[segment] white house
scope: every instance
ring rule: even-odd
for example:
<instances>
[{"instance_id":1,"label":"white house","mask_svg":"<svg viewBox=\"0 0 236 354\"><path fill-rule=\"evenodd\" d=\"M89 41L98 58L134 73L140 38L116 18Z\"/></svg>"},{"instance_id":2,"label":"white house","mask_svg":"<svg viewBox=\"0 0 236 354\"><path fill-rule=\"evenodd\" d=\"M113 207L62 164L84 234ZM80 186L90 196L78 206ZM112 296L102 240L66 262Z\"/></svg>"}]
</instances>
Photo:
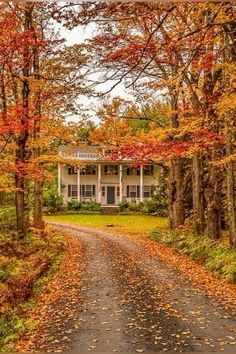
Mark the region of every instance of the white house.
<instances>
[{"instance_id":1,"label":"white house","mask_svg":"<svg viewBox=\"0 0 236 354\"><path fill-rule=\"evenodd\" d=\"M58 165L58 193L63 196L64 202L74 199L82 202L85 201L95 200L103 206L111 205L115 205L124 200L137 202L142 201L151 197L152 190L158 183L158 178L160 174L160 167L153 164L142 166L136 168L130 167L131 161L119 162L111 161L108 157L111 149L95 146L88 145L84 146L75 146L71 147L65 146L61 146L59 150L59 155L63 157L64 161L68 158L69 162L73 159L73 165ZM75 167L77 160L79 164Z\"/></svg>"}]
</instances>

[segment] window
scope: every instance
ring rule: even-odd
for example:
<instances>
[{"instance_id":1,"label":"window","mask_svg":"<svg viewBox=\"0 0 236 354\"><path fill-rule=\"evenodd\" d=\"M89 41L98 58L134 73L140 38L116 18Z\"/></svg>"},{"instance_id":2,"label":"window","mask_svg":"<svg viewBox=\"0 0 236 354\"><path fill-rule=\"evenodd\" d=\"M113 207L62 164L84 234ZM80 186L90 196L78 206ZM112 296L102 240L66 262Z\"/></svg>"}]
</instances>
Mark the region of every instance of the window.
<instances>
[{"instance_id":1,"label":"window","mask_svg":"<svg viewBox=\"0 0 236 354\"><path fill-rule=\"evenodd\" d=\"M140 167L134 168L135 167L131 167L127 168L126 174L129 175L140 175Z\"/></svg>"},{"instance_id":2,"label":"window","mask_svg":"<svg viewBox=\"0 0 236 354\"><path fill-rule=\"evenodd\" d=\"M95 197L96 193L96 186L94 185L81 185L80 187L80 191L81 197L89 197L87 198Z\"/></svg>"},{"instance_id":3,"label":"window","mask_svg":"<svg viewBox=\"0 0 236 354\"><path fill-rule=\"evenodd\" d=\"M102 186L102 195L104 198L105 194L105 186Z\"/></svg>"},{"instance_id":4,"label":"window","mask_svg":"<svg viewBox=\"0 0 236 354\"><path fill-rule=\"evenodd\" d=\"M130 186L130 188L129 193L131 198L135 198L137 194L137 187L135 186Z\"/></svg>"},{"instance_id":5,"label":"window","mask_svg":"<svg viewBox=\"0 0 236 354\"><path fill-rule=\"evenodd\" d=\"M83 168L81 168L80 174L83 175L95 175L96 173L96 166L92 165L88 165Z\"/></svg>"},{"instance_id":6,"label":"window","mask_svg":"<svg viewBox=\"0 0 236 354\"><path fill-rule=\"evenodd\" d=\"M104 165L104 174L107 175L118 175L118 165Z\"/></svg>"},{"instance_id":7,"label":"window","mask_svg":"<svg viewBox=\"0 0 236 354\"><path fill-rule=\"evenodd\" d=\"M154 167L153 165L147 165L143 167L143 171L144 175L153 175Z\"/></svg>"},{"instance_id":8,"label":"window","mask_svg":"<svg viewBox=\"0 0 236 354\"><path fill-rule=\"evenodd\" d=\"M117 197L121 196L120 195L120 188L121 187L117 186Z\"/></svg>"},{"instance_id":9,"label":"window","mask_svg":"<svg viewBox=\"0 0 236 354\"><path fill-rule=\"evenodd\" d=\"M144 186L143 193L144 198L148 198L151 197L151 186Z\"/></svg>"},{"instance_id":10,"label":"window","mask_svg":"<svg viewBox=\"0 0 236 354\"><path fill-rule=\"evenodd\" d=\"M130 167L128 168L127 169L127 175L137 175L137 170L135 168L131 167Z\"/></svg>"},{"instance_id":11,"label":"window","mask_svg":"<svg viewBox=\"0 0 236 354\"><path fill-rule=\"evenodd\" d=\"M68 197L75 198L77 198L78 193L77 192L77 185L68 185Z\"/></svg>"},{"instance_id":12,"label":"window","mask_svg":"<svg viewBox=\"0 0 236 354\"><path fill-rule=\"evenodd\" d=\"M70 166L69 164L68 169L68 175L72 175L77 174L77 167L75 166Z\"/></svg>"},{"instance_id":13,"label":"window","mask_svg":"<svg viewBox=\"0 0 236 354\"><path fill-rule=\"evenodd\" d=\"M129 186L128 184L126 193L128 198L139 198L140 196L140 186L138 185L131 185Z\"/></svg>"}]
</instances>

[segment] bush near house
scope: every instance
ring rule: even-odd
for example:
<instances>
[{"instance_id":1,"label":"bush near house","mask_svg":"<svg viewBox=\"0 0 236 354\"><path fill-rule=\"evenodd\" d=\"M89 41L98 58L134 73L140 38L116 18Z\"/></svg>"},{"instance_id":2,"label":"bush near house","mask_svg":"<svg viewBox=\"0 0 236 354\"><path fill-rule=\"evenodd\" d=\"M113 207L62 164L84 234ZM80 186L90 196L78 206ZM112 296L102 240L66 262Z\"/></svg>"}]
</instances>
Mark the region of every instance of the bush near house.
<instances>
[{"instance_id":1,"label":"bush near house","mask_svg":"<svg viewBox=\"0 0 236 354\"><path fill-rule=\"evenodd\" d=\"M72 200L67 202L67 210L69 211L73 211L90 212L99 212L101 208L101 204L93 200L85 202L81 202L76 200Z\"/></svg>"},{"instance_id":2,"label":"bush near house","mask_svg":"<svg viewBox=\"0 0 236 354\"><path fill-rule=\"evenodd\" d=\"M167 201L166 184L164 180L160 182L160 184L154 187L153 186L151 199L145 200L142 202L138 202L140 203L133 202L123 201L119 203L119 206L120 212L134 212L144 214L150 214L162 217L166 217L167 215L167 208L168 206Z\"/></svg>"},{"instance_id":3,"label":"bush near house","mask_svg":"<svg viewBox=\"0 0 236 354\"><path fill-rule=\"evenodd\" d=\"M44 212L47 214L52 214L56 213L65 209L63 205L63 200L62 196L60 196L56 187L51 185L43 191L43 198Z\"/></svg>"}]
</instances>

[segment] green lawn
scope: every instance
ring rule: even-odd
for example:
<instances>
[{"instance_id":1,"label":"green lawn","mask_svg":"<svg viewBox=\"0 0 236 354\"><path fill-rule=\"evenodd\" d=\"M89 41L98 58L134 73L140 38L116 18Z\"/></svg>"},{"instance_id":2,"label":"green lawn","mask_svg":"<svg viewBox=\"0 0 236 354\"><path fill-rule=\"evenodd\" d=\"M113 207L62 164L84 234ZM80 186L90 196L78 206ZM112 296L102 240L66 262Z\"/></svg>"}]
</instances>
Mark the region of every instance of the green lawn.
<instances>
[{"instance_id":1,"label":"green lawn","mask_svg":"<svg viewBox=\"0 0 236 354\"><path fill-rule=\"evenodd\" d=\"M45 217L46 220L51 221L55 221L72 224L98 228L103 229L111 229L119 232L126 232L139 235L148 232L152 231L155 227L161 228L165 228L167 225L167 218L145 215L105 215L79 214L75 215L65 215L49 216ZM106 226L110 224L115 225L112 227Z\"/></svg>"}]
</instances>

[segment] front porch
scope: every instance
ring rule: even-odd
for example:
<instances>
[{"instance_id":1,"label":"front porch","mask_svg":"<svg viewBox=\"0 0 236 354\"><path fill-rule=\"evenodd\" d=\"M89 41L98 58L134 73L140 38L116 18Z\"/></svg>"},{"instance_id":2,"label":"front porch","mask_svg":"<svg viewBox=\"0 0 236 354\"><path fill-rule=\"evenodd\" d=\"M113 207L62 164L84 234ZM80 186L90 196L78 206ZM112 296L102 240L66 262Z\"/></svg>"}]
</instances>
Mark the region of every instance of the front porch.
<instances>
[{"instance_id":1,"label":"front porch","mask_svg":"<svg viewBox=\"0 0 236 354\"><path fill-rule=\"evenodd\" d=\"M127 171L127 166L120 164L107 165L103 164L97 164L90 172L89 174L85 174L82 168L78 167L74 174L68 167L68 173L66 167L58 166L58 193L63 196L65 202L73 199L83 202L95 201L103 206L118 206L118 204L124 201L133 202L141 202L147 199L151 196L151 185L155 183L154 176L144 176L144 170L143 166L140 167L136 175L129 175ZM62 181L64 186L62 191ZM109 170L110 166L114 168Z\"/></svg>"}]
</instances>

